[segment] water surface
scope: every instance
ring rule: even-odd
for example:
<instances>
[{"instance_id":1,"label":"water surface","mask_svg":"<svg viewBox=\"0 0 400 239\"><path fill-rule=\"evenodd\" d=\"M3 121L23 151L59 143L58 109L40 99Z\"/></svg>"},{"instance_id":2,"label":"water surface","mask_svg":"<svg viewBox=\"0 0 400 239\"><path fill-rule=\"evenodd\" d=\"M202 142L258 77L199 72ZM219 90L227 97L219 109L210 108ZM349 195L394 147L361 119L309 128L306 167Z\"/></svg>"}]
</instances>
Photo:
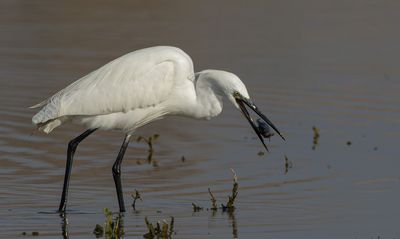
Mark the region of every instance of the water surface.
<instances>
[{"instance_id":1,"label":"water surface","mask_svg":"<svg viewBox=\"0 0 400 239\"><path fill-rule=\"evenodd\" d=\"M70 1L66 2L40 1L1 1L0 9L0 238L23 238L22 232L38 231L41 238L63 237L68 234L69 238L91 238L94 225L104 223L103 208L119 210L110 169L124 137L120 132L96 132L79 146L75 160L71 180L67 219L53 213L58 207L63 179L67 142L85 129L73 126L64 126L47 135L37 132L31 124L31 117L36 111L26 108L39 102L80 77L121 55L134 50L153 45L172 45L180 47L193 57L196 70L211 68L235 72L246 84L254 101L287 137L286 143L275 137L270 141L270 153L258 155L263 149L245 120L237 110L226 104L222 115L210 121L197 121L174 117L147 126L139 131L139 135L159 134L151 164L147 163L148 152L145 144L132 142L124 159L122 176L128 210L123 217L125 238L141 238L146 231L144 216L154 221L175 216L175 238L374 238L399 238L398 223L400 219L400 184L398 140L400 136L400 89L398 11L400 4L396 1L306 1L189 1L171 1L165 2L129 1L114 3L103 1ZM211 207L207 187L211 188L220 203L225 203L232 187L231 168L235 169L239 178L239 193L234 214L206 211L192 212L192 201L206 208ZM137 213L130 208L130 195L136 189L141 192L144 201L137 204ZM313 125L320 129L318 144L313 150ZM293 166L285 172L285 154Z\"/></svg>"}]
</instances>

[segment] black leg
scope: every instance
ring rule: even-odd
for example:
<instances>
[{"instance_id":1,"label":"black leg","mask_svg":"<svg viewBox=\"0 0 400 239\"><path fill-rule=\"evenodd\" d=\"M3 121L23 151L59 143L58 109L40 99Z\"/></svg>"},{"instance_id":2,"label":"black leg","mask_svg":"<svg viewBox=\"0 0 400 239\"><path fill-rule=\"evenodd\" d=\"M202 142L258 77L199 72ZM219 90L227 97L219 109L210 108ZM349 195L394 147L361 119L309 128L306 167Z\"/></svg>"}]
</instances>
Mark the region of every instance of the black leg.
<instances>
[{"instance_id":1,"label":"black leg","mask_svg":"<svg viewBox=\"0 0 400 239\"><path fill-rule=\"evenodd\" d=\"M69 182L72 165L73 159L74 154L79 143L88 136L96 130L97 129L89 129L80 135L69 142L68 146L66 167L64 180L63 189L62 195L58 212L64 212L66 208L67 199Z\"/></svg>"},{"instance_id":2,"label":"black leg","mask_svg":"<svg viewBox=\"0 0 400 239\"><path fill-rule=\"evenodd\" d=\"M115 183L118 200L120 212L125 212L125 208L123 196L121 181L121 166L122 160L129 142L131 135L126 135L126 136L120 150L115 162L113 165L112 170L114 181Z\"/></svg>"}]
</instances>

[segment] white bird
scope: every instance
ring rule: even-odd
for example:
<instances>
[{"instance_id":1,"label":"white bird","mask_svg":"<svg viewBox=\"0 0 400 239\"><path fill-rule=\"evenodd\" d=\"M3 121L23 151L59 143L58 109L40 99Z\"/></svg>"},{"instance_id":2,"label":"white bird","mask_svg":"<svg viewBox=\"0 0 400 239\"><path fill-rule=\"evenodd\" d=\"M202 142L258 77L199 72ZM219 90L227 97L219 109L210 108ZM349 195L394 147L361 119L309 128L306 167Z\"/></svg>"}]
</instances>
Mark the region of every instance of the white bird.
<instances>
[{"instance_id":1,"label":"white bird","mask_svg":"<svg viewBox=\"0 0 400 239\"><path fill-rule=\"evenodd\" d=\"M32 121L42 132L49 133L60 125L70 122L86 126L87 130L83 133L69 142L68 146L66 168L63 189L59 211L64 212L66 208L69 180L74 153L79 143L97 129L106 130L117 129L125 133L125 138L117 158L112 168L113 177L115 182L120 211L124 213L125 209L120 178L122 160L130 139L136 129L153 121L161 119L168 115L186 116L198 119L209 119L220 114L223 106L223 99L230 101L236 108L240 109L251 125L266 149L267 148L258 128L255 124L245 106L247 106L254 111L284 139L276 127L258 109L251 100L244 84L235 74L219 70L205 70L194 74L193 62L190 57L179 48L166 46L157 46L131 52L116 59L76 81L44 101L30 108L42 107L38 113L32 117Z\"/></svg>"}]
</instances>

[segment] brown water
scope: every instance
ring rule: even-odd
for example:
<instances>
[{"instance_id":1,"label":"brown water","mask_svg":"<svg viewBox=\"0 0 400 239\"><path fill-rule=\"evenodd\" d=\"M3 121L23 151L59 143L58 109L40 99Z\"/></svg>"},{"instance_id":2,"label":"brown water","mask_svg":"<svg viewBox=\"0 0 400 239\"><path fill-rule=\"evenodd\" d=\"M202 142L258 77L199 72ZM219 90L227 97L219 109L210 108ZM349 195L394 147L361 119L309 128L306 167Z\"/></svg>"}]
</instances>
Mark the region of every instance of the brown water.
<instances>
[{"instance_id":1,"label":"brown water","mask_svg":"<svg viewBox=\"0 0 400 239\"><path fill-rule=\"evenodd\" d=\"M131 143L123 163L123 182L127 207L131 203L130 194L135 188L141 192L144 201L137 203L137 213L130 208L123 218L126 238L141 237L146 231L144 216L154 221L175 216L175 238L375 238L400 238L400 198L399 146L400 130L400 72L399 67L400 45L400 3L396 1L250 1L166 1L162 2L130 1L115 3L99 1L70 1L62 3L51 1L9 1L0 2L0 238L26 238L20 233L38 231L41 238L53 238L68 234L69 238L94 238L92 232L95 224L104 222L103 207L117 212L117 201L111 174L111 167L124 137L120 132L97 132L81 144L76 154L70 187L69 208L66 219L53 212L57 209L61 192L67 142L84 130L73 126L60 127L50 136L37 132L30 122L35 111L27 108L112 59L136 49L154 45L173 45L184 49L193 59L197 70L212 68L233 71L242 78L255 101L288 138L284 143L275 136L269 144L271 150L262 157L256 154L263 149L245 120L234 108L227 104L222 115L210 121L199 121L177 118L171 118L152 124L137 133L143 135L160 134L153 157L157 166L146 163L147 149L144 143ZM234 214L206 211L192 212L192 201L206 208L211 206L206 188L211 187L220 203L225 203L232 186L231 168L235 169L239 178L239 193ZM320 129L320 139L313 151L313 125ZM285 154L293 166L285 173Z\"/></svg>"}]
</instances>

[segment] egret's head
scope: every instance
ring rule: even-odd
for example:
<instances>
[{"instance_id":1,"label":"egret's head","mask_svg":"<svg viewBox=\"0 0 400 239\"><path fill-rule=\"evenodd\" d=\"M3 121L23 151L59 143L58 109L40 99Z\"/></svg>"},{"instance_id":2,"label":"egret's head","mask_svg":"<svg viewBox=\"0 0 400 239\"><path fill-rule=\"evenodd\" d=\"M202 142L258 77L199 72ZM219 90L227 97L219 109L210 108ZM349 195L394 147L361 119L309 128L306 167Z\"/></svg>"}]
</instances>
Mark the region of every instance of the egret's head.
<instances>
[{"instance_id":1,"label":"egret's head","mask_svg":"<svg viewBox=\"0 0 400 239\"><path fill-rule=\"evenodd\" d=\"M237 91L232 94L232 95L242 113L248 121L255 132L266 149L268 152L268 149L264 142L264 141L261 130L258 125L256 125L250 114L247 109L246 106L256 113L259 117L260 116L263 121L275 130L282 139L285 139L279 131L271 121L262 113L252 101L250 98L245 96L238 91Z\"/></svg>"},{"instance_id":2,"label":"egret's head","mask_svg":"<svg viewBox=\"0 0 400 239\"><path fill-rule=\"evenodd\" d=\"M246 87L243 83L239 78L239 77L232 73L226 71L218 70L205 70L201 72L199 76L206 79L203 83L210 84L209 87L218 95L222 98L227 98L235 107L239 109L239 105L238 105L234 96L235 93L239 93L246 98L250 98Z\"/></svg>"},{"instance_id":3,"label":"egret's head","mask_svg":"<svg viewBox=\"0 0 400 239\"><path fill-rule=\"evenodd\" d=\"M234 104L236 108L240 109L242 113L248 121L253 129L256 133L266 149L268 150L264 142L263 135L262 137L261 131L258 125L256 125L254 121L250 115L246 107L250 108L253 111L266 123L271 127L284 139L282 135L272 122L260 111L250 98L246 87L242 81L235 75L229 72L225 72L223 77L223 84L224 92L230 101Z\"/></svg>"},{"instance_id":4,"label":"egret's head","mask_svg":"<svg viewBox=\"0 0 400 239\"><path fill-rule=\"evenodd\" d=\"M240 96L246 99L250 99L250 97L246 87L242 81L235 75L231 73L229 73L229 80L227 81L225 94L229 101L238 109L240 109L240 107L236 100L236 96Z\"/></svg>"},{"instance_id":5,"label":"egret's head","mask_svg":"<svg viewBox=\"0 0 400 239\"><path fill-rule=\"evenodd\" d=\"M256 125L254 121L250 115L246 107L250 108L254 112L261 117L261 119L271 127L284 139L284 138L279 131L274 125L257 107L250 98L246 87L242 81L234 74L229 72L216 70L206 70L201 72L201 76L208 80L203 81L210 84L209 86L216 94L226 98L238 109L239 109L248 121L253 129L256 133L266 149L268 150L264 142L264 140L258 125Z\"/></svg>"}]
</instances>

